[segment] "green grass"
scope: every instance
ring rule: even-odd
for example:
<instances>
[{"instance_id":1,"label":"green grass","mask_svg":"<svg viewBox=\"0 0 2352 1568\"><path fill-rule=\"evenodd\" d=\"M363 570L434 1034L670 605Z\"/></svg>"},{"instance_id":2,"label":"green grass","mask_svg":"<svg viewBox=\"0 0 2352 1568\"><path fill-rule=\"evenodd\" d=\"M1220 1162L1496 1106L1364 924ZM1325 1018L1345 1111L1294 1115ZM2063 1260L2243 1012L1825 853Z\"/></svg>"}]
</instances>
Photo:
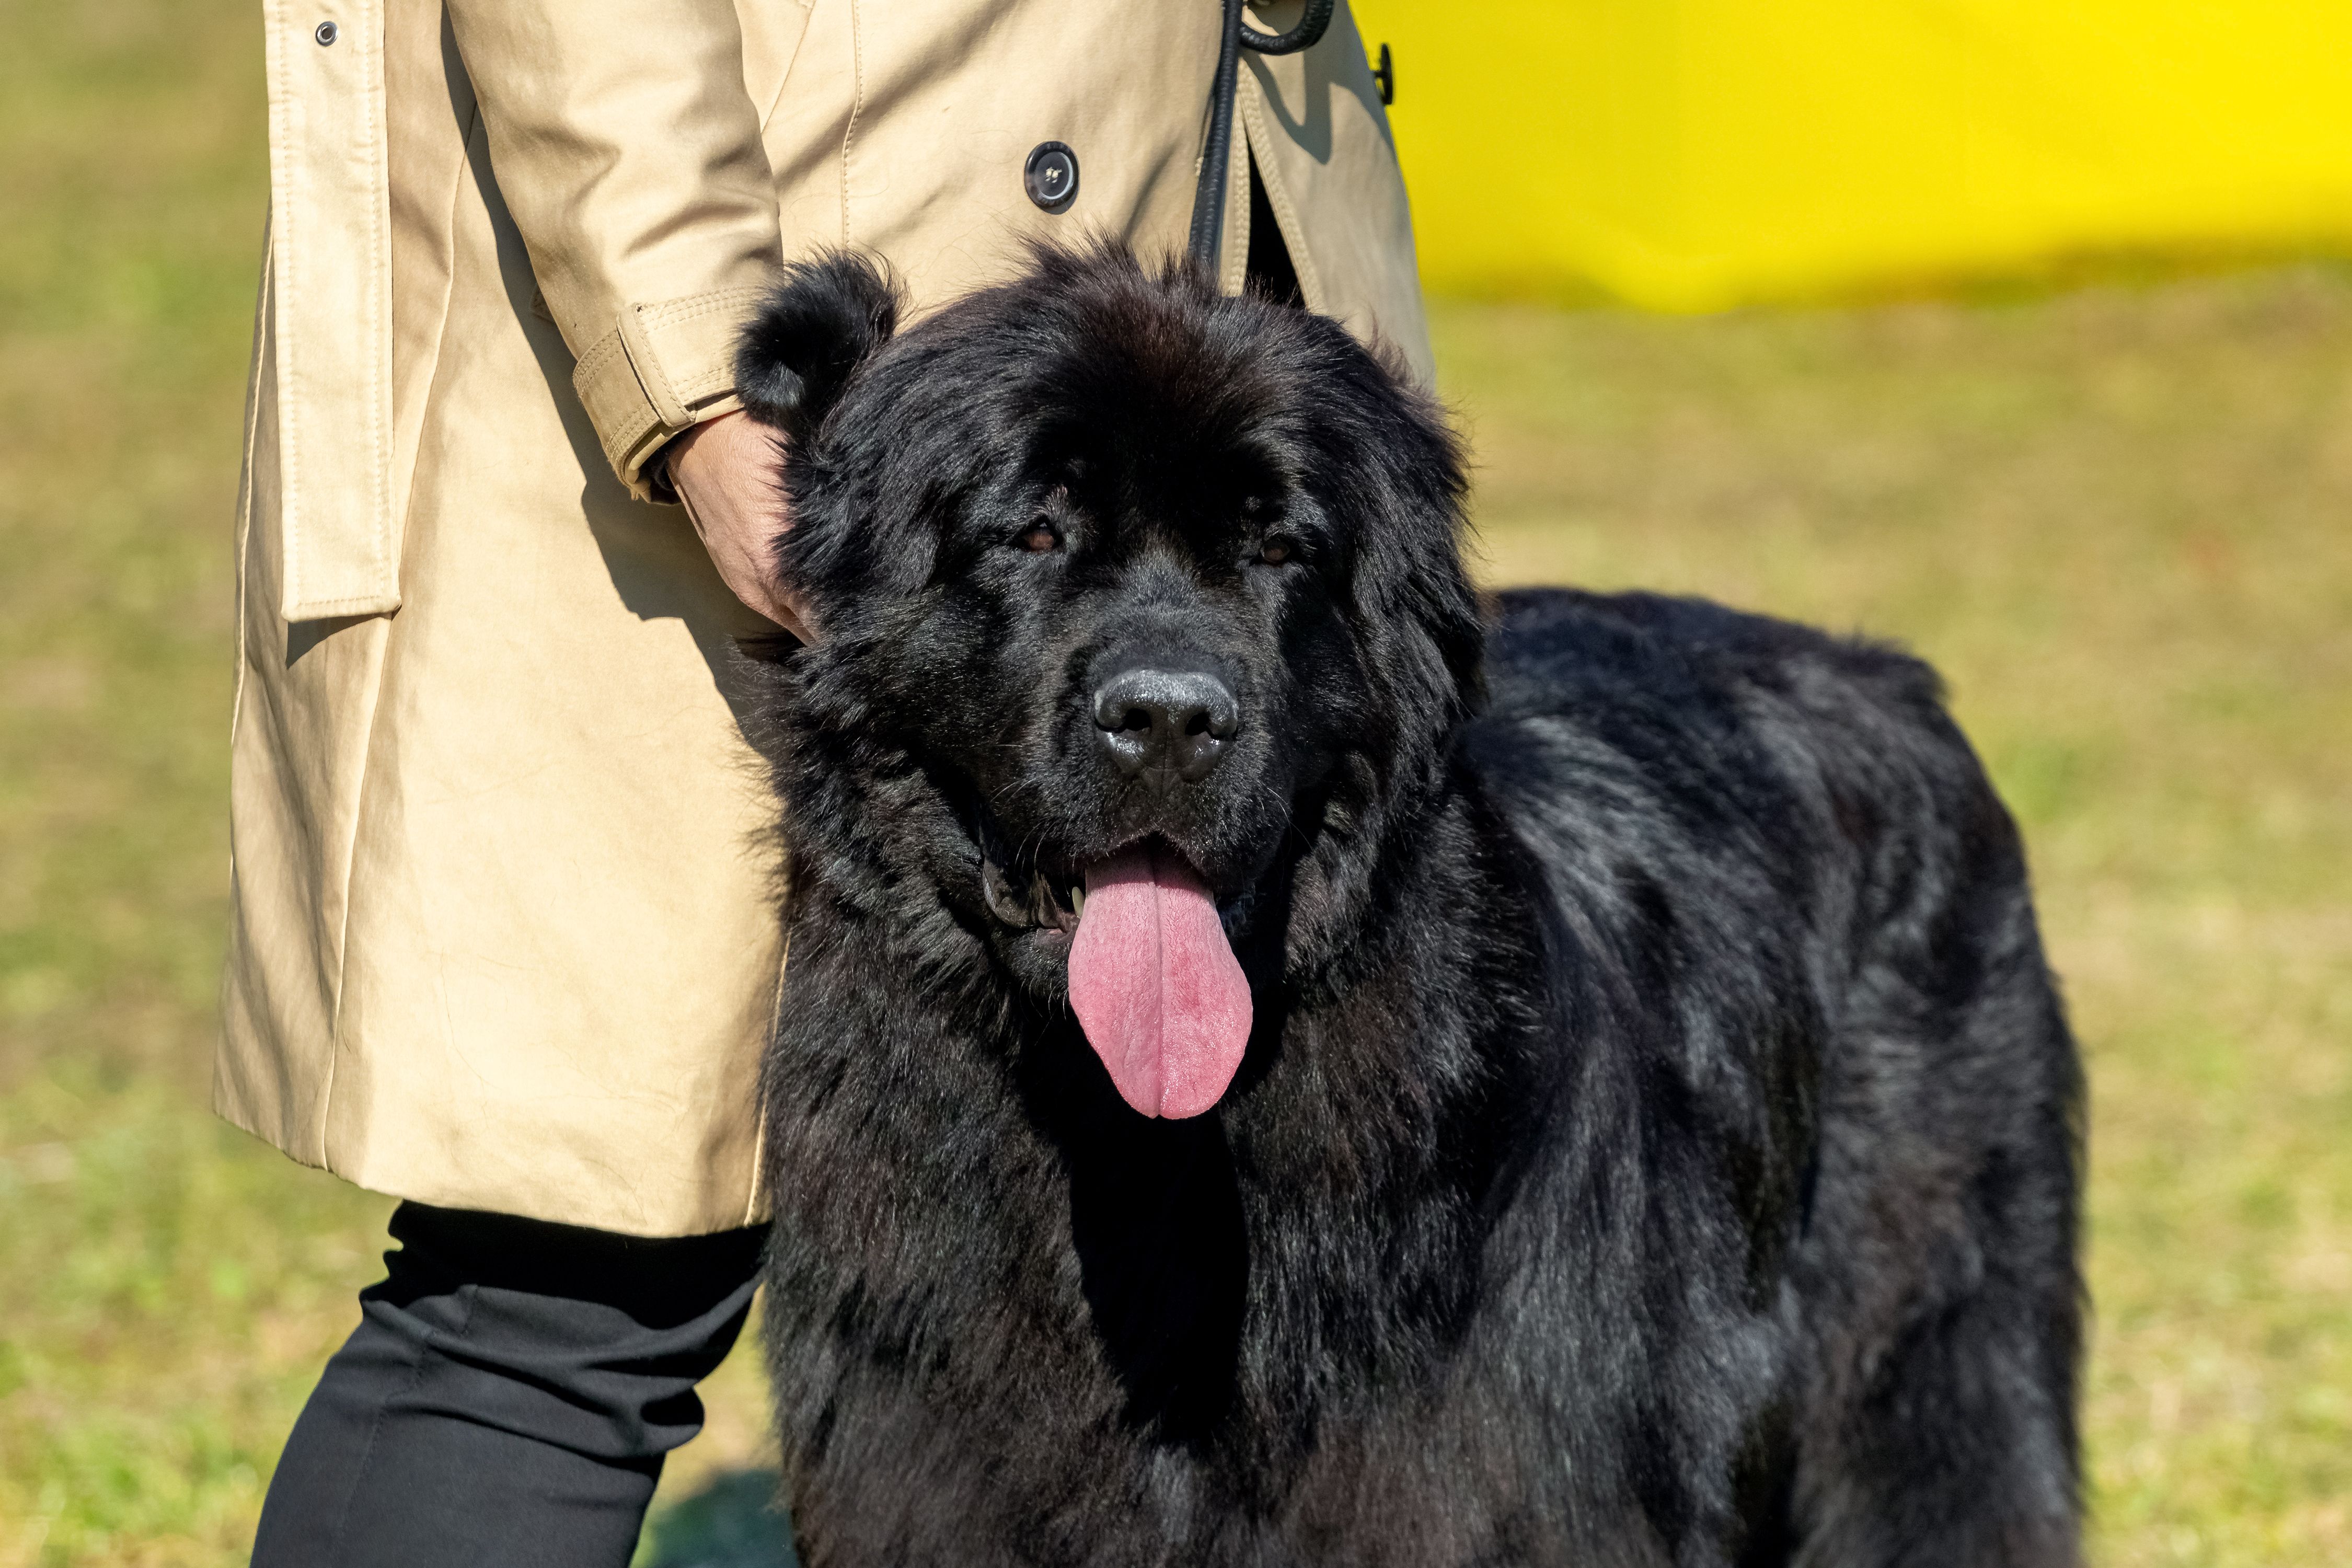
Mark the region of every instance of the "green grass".
<instances>
[{"instance_id":1,"label":"green grass","mask_svg":"<svg viewBox=\"0 0 2352 1568\"><path fill-rule=\"evenodd\" d=\"M1476 440L1489 576L1681 589L1908 641L1937 662L2031 839L2048 932L2092 1065L2091 1271L2099 1317L2086 1405L2101 1564L2252 1566L2352 1563L2352 274L2317 266L1984 300L1678 321L1486 305L1437 309L1445 384ZM387 1207L212 1123L202 1107L224 908L230 525L247 340L264 202L258 26L248 13L155 0L67 6L0 4L0 1565L239 1563L275 1451L319 1363L353 1321ZM711 1384L712 1430L673 1464L649 1558L720 1557L741 1547L764 1420L758 1376L742 1353Z\"/></svg>"},{"instance_id":2,"label":"green grass","mask_svg":"<svg viewBox=\"0 0 2352 1568\"><path fill-rule=\"evenodd\" d=\"M297 1168L205 1117L202 1101L223 931L225 748L231 670L230 526L248 327L264 207L257 15L132 0L69 7L3 0L0 64L0 1563L222 1563L239 1560L278 1443L319 1362L354 1317L351 1300L387 1204Z\"/></svg>"}]
</instances>

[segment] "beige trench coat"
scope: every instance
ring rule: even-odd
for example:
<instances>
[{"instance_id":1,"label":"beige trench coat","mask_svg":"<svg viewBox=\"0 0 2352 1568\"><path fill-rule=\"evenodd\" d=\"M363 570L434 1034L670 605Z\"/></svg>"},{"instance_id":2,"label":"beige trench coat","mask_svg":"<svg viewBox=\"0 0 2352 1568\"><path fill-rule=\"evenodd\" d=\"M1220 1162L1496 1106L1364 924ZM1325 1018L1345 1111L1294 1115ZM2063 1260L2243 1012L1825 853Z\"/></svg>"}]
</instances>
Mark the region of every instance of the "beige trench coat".
<instances>
[{"instance_id":1,"label":"beige trench coat","mask_svg":"<svg viewBox=\"0 0 2352 1568\"><path fill-rule=\"evenodd\" d=\"M704 1233L759 1217L755 1063L779 1003L782 960L767 802L728 694L731 638L764 627L720 584L680 510L653 501L645 466L677 431L730 408L730 339L780 261L823 246L863 247L892 263L919 312L1011 270L1027 237L1120 236L1149 254L1183 247L1216 49L1216 0L267 0L273 216L257 324L238 532L240 660L233 733L234 910L215 1100L222 1114L299 1158L387 1194L649 1235ZM1237 289L1248 237L1247 155L1255 154L1308 302L1428 367L1405 200L1363 47L1344 8L1320 46L1293 58L1244 57L1223 271ZM1081 163L1076 204L1051 216L1024 196L1024 160L1043 141L1069 143ZM1296 3L1267 6L1261 26L1289 26Z\"/></svg>"}]
</instances>

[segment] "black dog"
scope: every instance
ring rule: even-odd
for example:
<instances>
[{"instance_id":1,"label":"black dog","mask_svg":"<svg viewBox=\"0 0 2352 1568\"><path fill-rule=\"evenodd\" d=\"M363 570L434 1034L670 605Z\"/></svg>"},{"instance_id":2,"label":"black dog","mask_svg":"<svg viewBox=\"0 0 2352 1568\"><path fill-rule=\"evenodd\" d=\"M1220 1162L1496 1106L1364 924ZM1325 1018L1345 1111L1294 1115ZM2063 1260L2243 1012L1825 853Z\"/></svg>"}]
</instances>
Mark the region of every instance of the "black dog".
<instances>
[{"instance_id":1,"label":"black dog","mask_svg":"<svg viewBox=\"0 0 2352 1568\"><path fill-rule=\"evenodd\" d=\"M787 434L785 572L806 594L822 639L774 665L777 773L790 850L790 979L766 1079L766 1174L777 1210L766 1307L788 1494L814 1564L2063 1564L2075 1560L2078 1065L2039 944L2018 837L1920 664L1892 651L1685 600L1507 594L1483 611L1460 563L1462 462L1434 405L1332 321L1102 252L1040 255L1031 273L896 334L892 292L866 264L841 258L797 269L746 338L740 369L752 412Z\"/></svg>"}]
</instances>

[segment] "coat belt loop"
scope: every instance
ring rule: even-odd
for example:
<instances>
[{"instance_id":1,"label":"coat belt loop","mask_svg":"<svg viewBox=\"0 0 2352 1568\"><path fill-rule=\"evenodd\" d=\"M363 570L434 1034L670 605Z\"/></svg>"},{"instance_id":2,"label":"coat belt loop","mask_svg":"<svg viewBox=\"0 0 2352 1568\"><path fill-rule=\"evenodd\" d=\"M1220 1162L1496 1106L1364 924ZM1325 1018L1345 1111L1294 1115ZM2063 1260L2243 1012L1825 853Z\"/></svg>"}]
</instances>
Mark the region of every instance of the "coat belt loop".
<instances>
[{"instance_id":1,"label":"coat belt loop","mask_svg":"<svg viewBox=\"0 0 2352 1568\"><path fill-rule=\"evenodd\" d=\"M390 612L400 605L398 523L392 514L390 190L384 78L385 21L382 0L334 0L334 27L295 0L264 0L271 159L272 328L283 582L281 614L287 621Z\"/></svg>"}]
</instances>

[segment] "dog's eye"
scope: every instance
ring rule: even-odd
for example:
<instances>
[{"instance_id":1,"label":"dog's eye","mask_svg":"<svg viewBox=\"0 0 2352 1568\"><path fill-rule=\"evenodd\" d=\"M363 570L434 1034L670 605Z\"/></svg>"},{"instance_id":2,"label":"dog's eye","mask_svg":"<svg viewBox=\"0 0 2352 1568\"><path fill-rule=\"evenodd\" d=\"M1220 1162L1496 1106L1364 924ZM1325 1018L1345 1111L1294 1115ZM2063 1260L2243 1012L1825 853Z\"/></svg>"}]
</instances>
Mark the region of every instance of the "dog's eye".
<instances>
[{"instance_id":1,"label":"dog's eye","mask_svg":"<svg viewBox=\"0 0 2352 1568\"><path fill-rule=\"evenodd\" d=\"M1019 543L1024 550L1032 553L1050 552L1059 548L1061 542L1059 535L1049 524L1041 521L1034 525L1019 538Z\"/></svg>"},{"instance_id":2,"label":"dog's eye","mask_svg":"<svg viewBox=\"0 0 2352 1568\"><path fill-rule=\"evenodd\" d=\"M1296 550L1295 544L1289 540L1279 538L1266 540L1260 550L1260 560L1265 564L1279 565L1291 559Z\"/></svg>"}]
</instances>

